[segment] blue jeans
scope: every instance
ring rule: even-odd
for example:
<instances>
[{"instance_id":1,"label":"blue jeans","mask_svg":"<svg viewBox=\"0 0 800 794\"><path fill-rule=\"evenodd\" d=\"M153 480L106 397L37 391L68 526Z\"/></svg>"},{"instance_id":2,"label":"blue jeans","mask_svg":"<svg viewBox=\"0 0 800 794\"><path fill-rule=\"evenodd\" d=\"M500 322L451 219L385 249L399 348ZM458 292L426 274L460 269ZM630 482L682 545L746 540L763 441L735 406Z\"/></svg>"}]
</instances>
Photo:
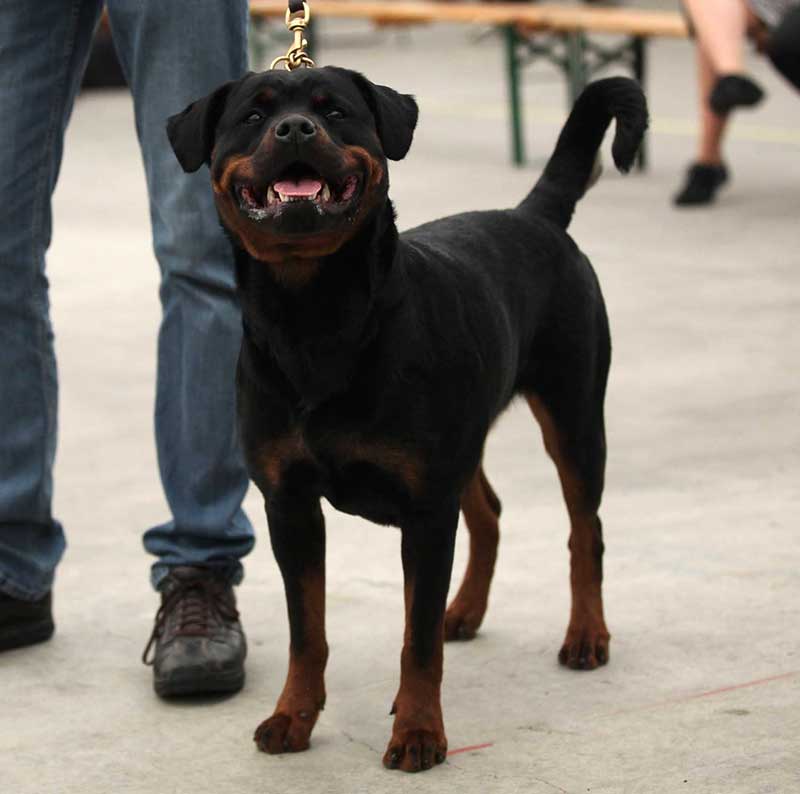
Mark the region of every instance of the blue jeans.
<instances>
[{"instance_id":1,"label":"blue jeans","mask_svg":"<svg viewBox=\"0 0 800 794\"><path fill-rule=\"evenodd\" d=\"M159 558L151 572L155 587L174 565L209 565L236 583L242 576L241 558L254 546L252 526L240 507L248 484L235 430L234 376L241 331L231 252L218 224L207 172L185 175L171 151L165 132L165 119L227 80L241 76L246 68L247 0L107 0L116 47L133 94L137 132L145 166L155 253L161 270L160 295L163 313L159 337L155 428L161 479L173 518L145 532L144 547ZM101 0L0 0L0 591L21 599L36 599L48 591L65 546L63 529L51 512L53 464L56 446L58 385L44 260L51 236L51 198L59 172L64 133L79 86L102 5Z\"/></svg>"}]
</instances>

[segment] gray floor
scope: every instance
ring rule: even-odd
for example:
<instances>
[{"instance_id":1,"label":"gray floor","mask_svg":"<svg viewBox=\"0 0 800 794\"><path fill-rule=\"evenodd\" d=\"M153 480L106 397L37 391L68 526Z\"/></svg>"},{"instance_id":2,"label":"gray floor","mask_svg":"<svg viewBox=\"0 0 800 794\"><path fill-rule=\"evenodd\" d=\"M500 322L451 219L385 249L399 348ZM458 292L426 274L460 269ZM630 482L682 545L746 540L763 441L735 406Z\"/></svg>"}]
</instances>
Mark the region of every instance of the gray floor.
<instances>
[{"instance_id":1,"label":"gray floor","mask_svg":"<svg viewBox=\"0 0 800 794\"><path fill-rule=\"evenodd\" d=\"M611 663L594 673L573 673L557 667L556 655L568 618L567 522L553 468L542 451L538 429L522 405L502 418L489 444L487 469L504 503L500 560L489 614L478 640L446 649L444 704L451 755L444 767L414 778L382 770L379 759L392 725L388 712L398 677L402 613L398 533L329 511L329 700L308 753L276 759L255 752L251 730L269 713L284 679L287 637L282 591L255 491L247 506L261 533L238 595L251 647L246 688L235 699L174 705L159 702L139 658L158 601L149 588L140 531L165 517L151 433L155 338L159 313L143 181L127 95L114 93L84 97L76 108L56 200L55 237L49 263L62 388L56 507L71 540L55 589L58 635L46 646L0 655L0 790L9 794L64 792L338 792L448 791L502 792L687 792L788 793L800 790L800 544L798 540L800 437L800 254L800 102L761 61L751 65L770 93L764 107L735 121L728 151L734 180L715 209L679 213L668 202L693 151L695 93L690 46L682 42L655 45L651 73L652 169L623 179L610 170L579 207L572 231L597 268L609 305L615 349L608 399L609 466L605 501L607 618L613 635ZM366 38L359 26L338 27L320 59L363 69L374 79L417 94L423 111L416 142L407 161L392 167L393 193L403 227L460 209L512 205L532 184L564 118L563 86L550 69L538 66L526 78L527 135L534 160L525 170L509 167L501 48L492 36L472 45L466 30L429 29ZM460 536L456 580L464 567L465 537Z\"/></svg>"}]
</instances>

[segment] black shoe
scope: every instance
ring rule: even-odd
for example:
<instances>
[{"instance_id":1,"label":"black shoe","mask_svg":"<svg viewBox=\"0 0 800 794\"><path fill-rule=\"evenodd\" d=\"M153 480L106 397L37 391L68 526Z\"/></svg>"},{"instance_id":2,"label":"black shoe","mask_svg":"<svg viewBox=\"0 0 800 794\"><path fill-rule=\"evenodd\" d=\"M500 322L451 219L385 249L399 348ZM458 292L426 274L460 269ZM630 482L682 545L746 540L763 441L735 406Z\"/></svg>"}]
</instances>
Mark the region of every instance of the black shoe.
<instances>
[{"instance_id":1,"label":"black shoe","mask_svg":"<svg viewBox=\"0 0 800 794\"><path fill-rule=\"evenodd\" d=\"M162 697L206 693L237 692L244 683L244 661L246 654L246 640L241 626L232 587L214 576L207 568L174 567L161 585L162 604L157 613L153 631L143 655L143 662L154 665L154 689ZM153 645L155 649L152 659L148 658Z\"/></svg>"},{"instance_id":2,"label":"black shoe","mask_svg":"<svg viewBox=\"0 0 800 794\"><path fill-rule=\"evenodd\" d=\"M729 177L727 168L723 165L711 165L699 163L695 163L689 169L686 183L682 189L674 198L674 203L679 206L694 206L710 204L714 200L718 189L727 182Z\"/></svg>"},{"instance_id":3,"label":"black shoe","mask_svg":"<svg viewBox=\"0 0 800 794\"><path fill-rule=\"evenodd\" d=\"M16 599L4 594L0 593L0 651L8 650L46 641L54 634L54 624L52 616L52 602L51 593L49 592L37 601L27 601Z\"/></svg>"},{"instance_id":4,"label":"black shoe","mask_svg":"<svg viewBox=\"0 0 800 794\"><path fill-rule=\"evenodd\" d=\"M764 92L758 84L747 76L731 74L720 77L716 82L709 97L709 105L716 115L724 116L737 107L750 107L759 103L764 98Z\"/></svg>"}]
</instances>

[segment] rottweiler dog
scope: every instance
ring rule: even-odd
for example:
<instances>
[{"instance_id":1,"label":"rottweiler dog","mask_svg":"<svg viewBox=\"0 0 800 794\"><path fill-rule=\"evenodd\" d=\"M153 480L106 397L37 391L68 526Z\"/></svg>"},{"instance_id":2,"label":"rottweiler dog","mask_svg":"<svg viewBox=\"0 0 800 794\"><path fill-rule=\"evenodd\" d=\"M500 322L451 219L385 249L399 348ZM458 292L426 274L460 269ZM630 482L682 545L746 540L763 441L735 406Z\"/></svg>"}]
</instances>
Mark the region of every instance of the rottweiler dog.
<instances>
[{"instance_id":1,"label":"rottweiler dog","mask_svg":"<svg viewBox=\"0 0 800 794\"><path fill-rule=\"evenodd\" d=\"M270 754L305 750L325 699L325 528L320 503L322 496L339 510L401 529L406 622L393 730L383 761L387 767L418 772L445 760L447 745L440 703L444 640L473 638L484 616L497 552L500 504L482 468L482 452L491 424L517 394L528 401L558 472L570 519L572 610L559 661L572 669L592 669L609 661L609 642L601 596L603 540L598 509L603 488L606 448L603 407L610 352L609 328L598 281L588 260L565 232L576 204L591 182L599 146L612 117L617 123L612 153L619 170L629 170L647 125L646 101L636 82L615 77L591 84L576 102L545 170L529 195L516 208L453 215L399 234L389 193L387 160L401 160L409 150L419 111L414 99L347 69L327 67L251 74L223 86L168 120L168 135L179 162L188 173L208 164L220 219L234 247L243 317L243 339L238 366L238 411L243 447L251 477L263 494L273 550L283 576L290 627L289 672L274 713L255 730L256 745ZM463 584L446 610L459 509L470 532L470 556Z\"/></svg>"}]
</instances>

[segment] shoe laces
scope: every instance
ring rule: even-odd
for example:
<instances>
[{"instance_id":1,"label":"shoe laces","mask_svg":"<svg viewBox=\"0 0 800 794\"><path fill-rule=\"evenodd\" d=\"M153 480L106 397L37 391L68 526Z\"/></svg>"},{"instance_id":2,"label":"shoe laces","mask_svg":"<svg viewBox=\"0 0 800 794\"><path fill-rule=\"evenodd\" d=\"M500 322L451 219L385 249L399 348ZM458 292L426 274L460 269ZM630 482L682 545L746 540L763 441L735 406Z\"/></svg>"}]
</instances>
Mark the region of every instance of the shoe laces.
<instances>
[{"instance_id":1,"label":"shoe laces","mask_svg":"<svg viewBox=\"0 0 800 794\"><path fill-rule=\"evenodd\" d=\"M238 611L232 601L225 597L227 587L218 580L206 576L179 580L177 584L170 588L156 614L153 630L142 655L142 662L147 665L153 665L156 653L150 654L173 612L177 611L175 636L205 636L213 617L225 621L236 621L240 618Z\"/></svg>"}]
</instances>

